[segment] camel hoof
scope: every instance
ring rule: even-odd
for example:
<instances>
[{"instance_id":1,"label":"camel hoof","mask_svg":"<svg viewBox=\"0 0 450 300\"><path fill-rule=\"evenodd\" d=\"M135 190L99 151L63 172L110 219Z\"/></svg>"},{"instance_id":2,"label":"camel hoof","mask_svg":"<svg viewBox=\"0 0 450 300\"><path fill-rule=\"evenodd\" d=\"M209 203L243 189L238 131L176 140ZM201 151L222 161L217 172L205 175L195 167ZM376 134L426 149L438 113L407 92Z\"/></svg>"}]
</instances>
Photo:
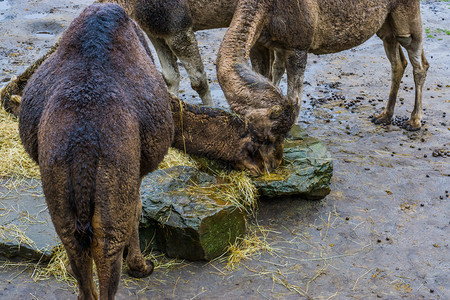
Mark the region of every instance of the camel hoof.
<instances>
[{"instance_id":1,"label":"camel hoof","mask_svg":"<svg viewBox=\"0 0 450 300\"><path fill-rule=\"evenodd\" d=\"M153 272L154 266L153 262L150 260L146 260L145 263L146 263L144 267L141 266L135 269L131 268L133 267L128 266L128 271L127 271L130 276L136 278L143 278L148 276Z\"/></svg>"},{"instance_id":2,"label":"camel hoof","mask_svg":"<svg viewBox=\"0 0 450 300\"><path fill-rule=\"evenodd\" d=\"M403 129L407 130L408 131L417 131L421 129L421 126L419 122L419 125L412 125L408 122L404 124Z\"/></svg>"},{"instance_id":3,"label":"camel hoof","mask_svg":"<svg viewBox=\"0 0 450 300\"><path fill-rule=\"evenodd\" d=\"M375 124L381 124L388 125L392 123L392 117L388 117L384 112L380 114L381 115L371 117L371 121Z\"/></svg>"}]
</instances>

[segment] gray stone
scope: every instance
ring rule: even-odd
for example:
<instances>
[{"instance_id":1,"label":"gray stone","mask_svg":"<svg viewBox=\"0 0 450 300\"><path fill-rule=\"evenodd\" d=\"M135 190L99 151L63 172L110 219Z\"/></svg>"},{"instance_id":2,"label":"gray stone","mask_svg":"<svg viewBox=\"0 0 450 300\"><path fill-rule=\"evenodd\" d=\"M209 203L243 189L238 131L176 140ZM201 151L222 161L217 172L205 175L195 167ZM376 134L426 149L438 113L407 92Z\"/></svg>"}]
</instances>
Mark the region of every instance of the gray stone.
<instances>
[{"instance_id":1,"label":"gray stone","mask_svg":"<svg viewBox=\"0 0 450 300\"><path fill-rule=\"evenodd\" d=\"M325 197L330 191L330 182L333 170L333 166L331 156L325 146L318 140L309 136L296 124L291 131L284 145L283 162L281 167L269 174L254 179L253 181L261 197L274 197L298 195L308 199L320 199Z\"/></svg>"},{"instance_id":2,"label":"gray stone","mask_svg":"<svg viewBox=\"0 0 450 300\"><path fill-rule=\"evenodd\" d=\"M156 171L146 176L141 187L142 211L140 230L140 238L142 245L152 242L160 250L164 252L170 257L176 257L191 260L210 260L225 253L228 246L245 233L245 217L244 213L231 204L221 201L215 194L220 187L214 177L191 167L179 166Z\"/></svg>"},{"instance_id":3,"label":"gray stone","mask_svg":"<svg viewBox=\"0 0 450 300\"><path fill-rule=\"evenodd\" d=\"M42 191L40 181L36 180L25 181L18 189L7 189L4 181L0 188L0 255L10 258L19 257L35 260L48 261L51 257L53 253L53 249L60 243L50 218Z\"/></svg>"}]
</instances>

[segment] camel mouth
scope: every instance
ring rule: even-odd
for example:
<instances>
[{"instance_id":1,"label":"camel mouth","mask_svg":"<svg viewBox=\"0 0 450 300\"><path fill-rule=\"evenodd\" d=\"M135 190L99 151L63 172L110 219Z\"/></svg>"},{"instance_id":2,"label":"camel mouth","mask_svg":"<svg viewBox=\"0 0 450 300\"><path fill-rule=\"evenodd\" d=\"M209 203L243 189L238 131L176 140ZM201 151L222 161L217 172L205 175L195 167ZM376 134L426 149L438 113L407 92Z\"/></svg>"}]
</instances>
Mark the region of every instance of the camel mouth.
<instances>
[{"instance_id":1,"label":"camel mouth","mask_svg":"<svg viewBox=\"0 0 450 300\"><path fill-rule=\"evenodd\" d=\"M255 147L255 143L248 143L244 146L243 153L243 158L234 166L239 169L246 169L249 173L250 176L258 177L266 173L269 173L274 170L280 166L282 162L283 150L283 143L281 142L275 143L268 142L259 144L259 142Z\"/></svg>"}]
</instances>

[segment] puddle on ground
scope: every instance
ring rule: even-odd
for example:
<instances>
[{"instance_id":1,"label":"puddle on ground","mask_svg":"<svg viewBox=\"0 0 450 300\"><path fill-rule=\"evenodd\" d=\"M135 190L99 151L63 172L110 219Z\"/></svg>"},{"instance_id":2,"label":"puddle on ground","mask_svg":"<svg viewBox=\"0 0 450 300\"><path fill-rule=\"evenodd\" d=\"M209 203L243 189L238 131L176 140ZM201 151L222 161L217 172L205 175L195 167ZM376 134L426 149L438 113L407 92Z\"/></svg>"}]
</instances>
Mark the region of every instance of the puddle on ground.
<instances>
[{"instance_id":1,"label":"puddle on ground","mask_svg":"<svg viewBox=\"0 0 450 300\"><path fill-rule=\"evenodd\" d=\"M34 35L38 37L46 37L53 36L63 31L65 28L60 22L55 20L42 19L40 20L34 20L30 22L28 26L30 31L33 32Z\"/></svg>"}]
</instances>

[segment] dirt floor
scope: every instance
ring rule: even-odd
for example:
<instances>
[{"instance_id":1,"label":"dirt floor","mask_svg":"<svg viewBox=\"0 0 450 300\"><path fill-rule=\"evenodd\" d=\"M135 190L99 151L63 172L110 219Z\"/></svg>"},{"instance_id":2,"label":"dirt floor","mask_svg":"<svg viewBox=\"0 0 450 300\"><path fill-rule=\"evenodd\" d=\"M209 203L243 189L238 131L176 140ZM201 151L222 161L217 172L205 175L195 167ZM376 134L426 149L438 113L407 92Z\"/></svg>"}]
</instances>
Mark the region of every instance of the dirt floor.
<instances>
[{"instance_id":1,"label":"dirt floor","mask_svg":"<svg viewBox=\"0 0 450 300\"><path fill-rule=\"evenodd\" d=\"M323 141L334 157L334 174L331 193L321 201L311 201L295 198L260 201L256 219L251 222L259 225L258 237L267 241L270 248L241 263L234 271L226 270L223 262L184 262L169 269L158 269L146 280L133 280L124 273L117 299L215 299L219 298L238 299L347 299L398 298L419 299L450 299L450 225L449 221L450 157L433 156L434 150L450 150L450 50L450 3L446 1L421 1L425 37L424 47L430 66L424 92L424 128L416 132L408 132L395 125L379 126L371 123L369 117L384 108L389 90L390 67L380 40L376 36L357 48L332 55L309 56L305 79L304 102L298 123L311 135ZM51 46L70 22L91 1L0 0L0 80L4 86L13 75L17 75ZM14 267L13 262L0 267L0 299L55 299L76 298L72 288L55 280L32 282L32 268ZM214 99L219 105L227 106L217 81L214 63L224 30L213 30L196 33L210 79ZM396 110L398 120L410 114L414 99L412 71L409 63L402 83ZM192 103L200 103L183 72L182 99ZM286 80L281 86L286 89Z\"/></svg>"}]
</instances>

